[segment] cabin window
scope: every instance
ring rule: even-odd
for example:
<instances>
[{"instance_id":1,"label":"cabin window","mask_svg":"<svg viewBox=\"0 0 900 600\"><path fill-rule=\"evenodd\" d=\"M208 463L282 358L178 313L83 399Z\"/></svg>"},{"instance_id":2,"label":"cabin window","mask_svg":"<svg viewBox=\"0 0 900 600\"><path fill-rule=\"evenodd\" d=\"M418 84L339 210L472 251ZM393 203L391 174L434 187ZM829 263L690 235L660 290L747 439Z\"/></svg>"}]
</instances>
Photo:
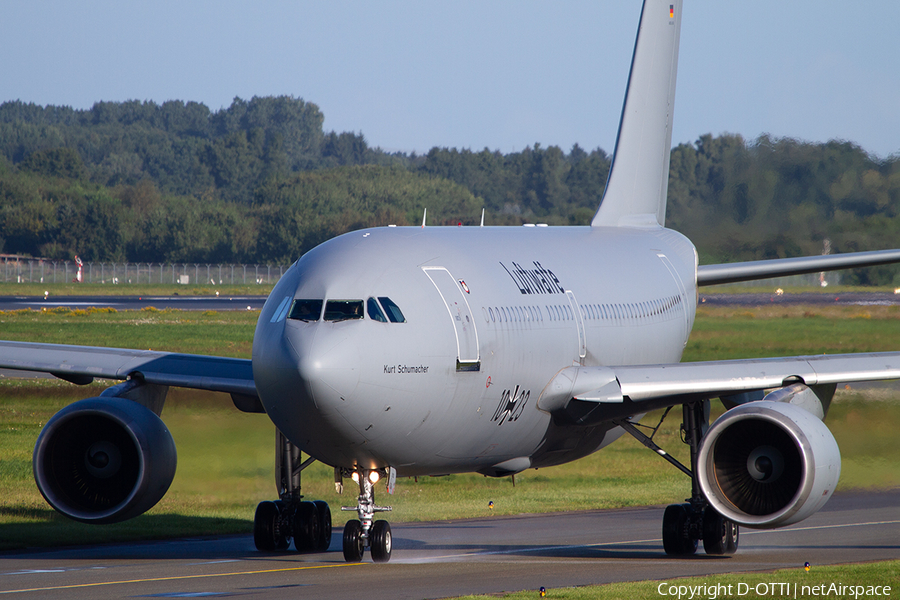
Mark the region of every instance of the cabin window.
<instances>
[{"instance_id":1,"label":"cabin window","mask_svg":"<svg viewBox=\"0 0 900 600\"><path fill-rule=\"evenodd\" d=\"M363 304L362 300L328 300L326 304L324 315L324 320L334 322L348 320L363 319Z\"/></svg>"},{"instance_id":2,"label":"cabin window","mask_svg":"<svg viewBox=\"0 0 900 600\"><path fill-rule=\"evenodd\" d=\"M295 299L292 304L288 317L290 319L305 321L309 322L314 321L318 321L322 313L323 300L319 299Z\"/></svg>"},{"instance_id":3,"label":"cabin window","mask_svg":"<svg viewBox=\"0 0 900 600\"><path fill-rule=\"evenodd\" d=\"M378 299L381 305L384 309L390 322L395 323L405 323L406 320L400 308L388 297L379 297Z\"/></svg>"},{"instance_id":4,"label":"cabin window","mask_svg":"<svg viewBox=\"0 0 900 600\"><path fill-rule=\"evenodd\" d=\"M369 318L382 323L386 323L387 319L383 312L381 308L378 304L375 298L370 297L367 301L366 307Z\"/></svg>"}]
</instances>

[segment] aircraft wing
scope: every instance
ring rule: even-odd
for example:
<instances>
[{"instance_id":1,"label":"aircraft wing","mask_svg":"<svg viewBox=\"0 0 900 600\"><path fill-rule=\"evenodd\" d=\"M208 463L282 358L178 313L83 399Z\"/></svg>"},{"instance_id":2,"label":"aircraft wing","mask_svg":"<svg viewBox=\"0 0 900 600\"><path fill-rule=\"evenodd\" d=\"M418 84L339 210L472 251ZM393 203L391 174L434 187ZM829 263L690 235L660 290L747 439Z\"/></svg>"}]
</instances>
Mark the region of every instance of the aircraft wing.
<instances>
[{"instance_id":1,"label":"aircraft wing","mask_svg":"<svg viewBox=\"0 0 900 600\"><path fill-rule=\"evenodd\" d=\"M827 271L887 264L900 262L900 249L878 251L849 253L843 254L754 261L713 265L702 265L698 267L697 285L702 286L722 284Z\"/></svg>"},{"instance_id":2,"label":"aircraft wing","mask_svg":"<svg viewBox=\"0 0 900 600\"><path fill-rule=\"evenodd\" d=\"M739 397L743 394L800 383L810 386L833 385L839 383L900 379L900 352L882 352L697 362L651 365L601 367L568 367L559 372L542 393L538 406L565 421L586 425L645 412L653 409L720 397Z\"/></svg>"},{"instance_id":3,"label":"aircraft wing","mask_svg":"<svg viewBox=\"0 0 900 600\"><path fill-rule=\"evenodd\" d=\"M78 384L88 384L95 378L123 380L138 374L146 383L230 393L246 396L257 397L250 360L233 358L128 349L5 341L0 341L0 368L49 373L64 380Z\"/></svg>"}]
</instances>

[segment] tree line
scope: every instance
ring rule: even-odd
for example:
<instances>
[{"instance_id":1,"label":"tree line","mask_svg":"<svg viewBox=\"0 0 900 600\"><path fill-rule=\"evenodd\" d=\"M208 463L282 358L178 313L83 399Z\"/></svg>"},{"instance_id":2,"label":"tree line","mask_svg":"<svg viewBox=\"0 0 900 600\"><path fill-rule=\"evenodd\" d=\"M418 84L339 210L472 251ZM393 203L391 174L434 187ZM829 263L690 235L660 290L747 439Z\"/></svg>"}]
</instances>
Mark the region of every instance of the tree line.
<instances>
[{"instance_id":1,"label":"tree line","mask_svg":"<svg viewBox=\"0 0 900 600\"><path fill-rule=\"evenodd\" d=\"M215 112L195 102L100 102L87 110L9 102L0 105L0 251L52 258L71 258L74 254L97 261L270 263L292 261L314 245L343 232L364 226L417 224L427 207L430 224L476 224L484 207L487 224L515 225L533 221L557 224L589 224L603 192L611 160L604 150L535 145L512 153L435 147L423 155L387 152L369 146L362 133L323 131L324 116L316 105L295 97L236 98L229 107ZM705 136L672 149L667 225L684 233L696 243L703 263L818 254L827 240L835 252L895 247L900 231L900 155L878 159L850 142L807 143L763 136L751 141L727 134ZM898 270L888 267L854 274L859 283L892 283Z\"/></svg>"}]
</instances>

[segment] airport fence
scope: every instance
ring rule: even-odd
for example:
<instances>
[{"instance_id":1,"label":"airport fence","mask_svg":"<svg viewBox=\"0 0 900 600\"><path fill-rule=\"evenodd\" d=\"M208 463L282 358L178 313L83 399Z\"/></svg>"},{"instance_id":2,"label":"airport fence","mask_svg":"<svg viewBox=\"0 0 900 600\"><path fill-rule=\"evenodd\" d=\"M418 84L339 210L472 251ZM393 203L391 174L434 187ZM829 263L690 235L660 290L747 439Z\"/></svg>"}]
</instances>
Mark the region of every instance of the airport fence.
<instances>
[{"instance_id":1,"label":"airport fence","mask_svg":"<svg viewBox=\"0 0 900 600\"><path fill-rule=\"evenodd\" d=\"M277 282L290 265L252 265L230 264L180 263L171 264L126 262L120 263L104 263L84 262L81 266L81 281L85 283L112 284L126 285L131 284L240 285L250 284L271 285ZM56 261L7 256L2 258L0 281L7 283L64 283L77 281L79 265L74 261Z\"/></svg>"}]
</instances>

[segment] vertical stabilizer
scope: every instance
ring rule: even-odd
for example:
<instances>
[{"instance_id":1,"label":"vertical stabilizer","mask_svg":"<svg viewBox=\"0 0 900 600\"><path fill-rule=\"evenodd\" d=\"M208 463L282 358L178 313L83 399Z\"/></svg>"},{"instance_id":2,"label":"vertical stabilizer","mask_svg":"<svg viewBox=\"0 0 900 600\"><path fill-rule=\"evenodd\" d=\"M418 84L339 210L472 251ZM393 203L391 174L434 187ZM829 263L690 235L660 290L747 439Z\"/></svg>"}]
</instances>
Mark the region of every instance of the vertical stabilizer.
<instances>
[{"instance_id":1,"label":"vertical stabilizer","mask_svg":"<svg viewBox=\"0 0 900 600\"><path fill-rule=\"evenodd\" d=\"M658 226L664 224L665 218L678 52L680 33L682 0L645 0L642 11L611 169L601 204L592 221L592 226Z\"/></svg>"}]
</instances>

